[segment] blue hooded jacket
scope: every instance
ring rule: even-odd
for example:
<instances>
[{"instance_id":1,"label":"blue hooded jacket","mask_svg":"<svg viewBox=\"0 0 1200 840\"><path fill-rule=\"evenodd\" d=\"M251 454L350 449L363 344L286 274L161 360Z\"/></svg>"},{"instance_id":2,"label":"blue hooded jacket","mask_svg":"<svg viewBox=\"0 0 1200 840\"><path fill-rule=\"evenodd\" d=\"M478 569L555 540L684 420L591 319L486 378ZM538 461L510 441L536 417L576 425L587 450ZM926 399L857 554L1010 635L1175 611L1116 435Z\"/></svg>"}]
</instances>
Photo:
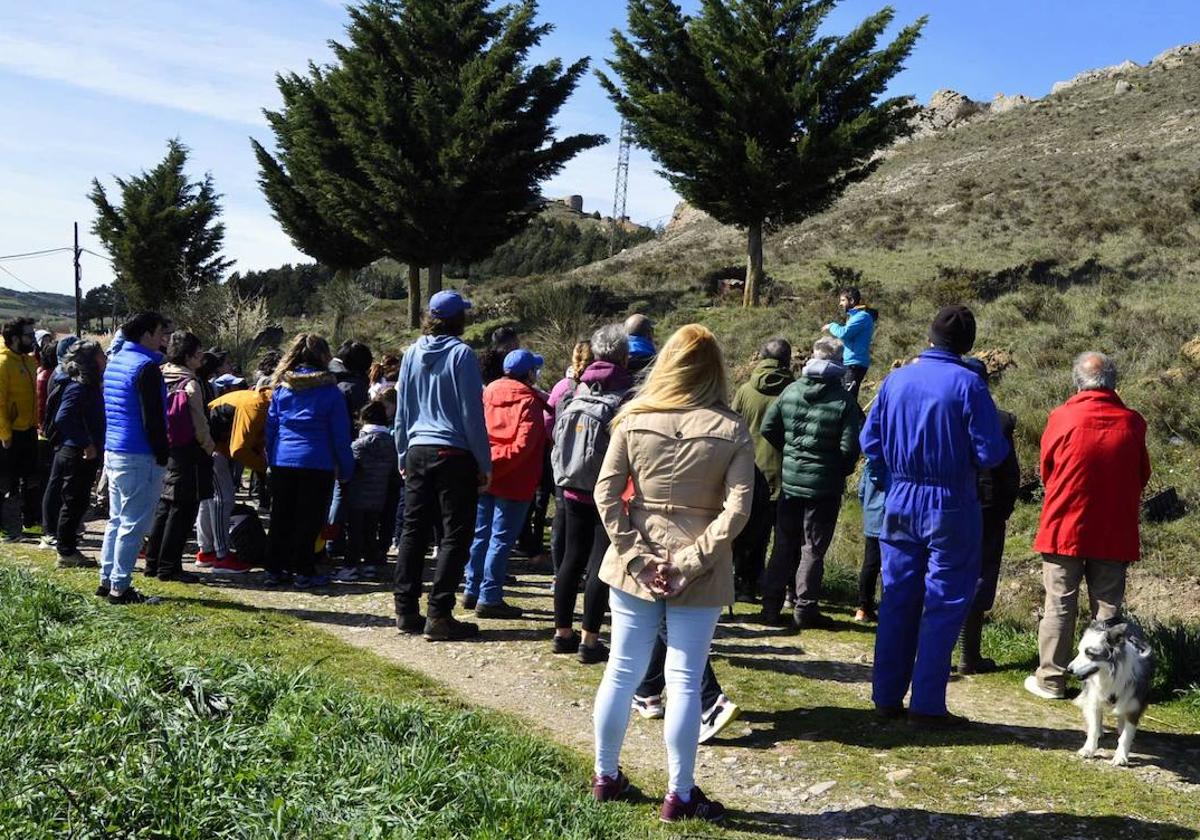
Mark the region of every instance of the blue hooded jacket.
<instances>
[{"instance_id":1,"label":"blue hooded jacket","mask_svg":"<svg viewBox=\"0 0 1200 840\"><path fill-rule=\"evenodd\" d=\"M404 354L397 382L399 394L394 431L396 449L402 465L409 446L432 446L461 449L474 455L479 472L491 472L491 450L484 417L482 396L483 388L482 377L477 358L467 345L456 336L423 336Z\"/></svg>"},{"instance_id":2,"label":"blue hooded jacket","mask_svg":"<svg viewBox=\"0 0 1200 840\"><path fill-rule=\"evenodd\" d=\"M283 382L274 389L268 410L266 430L266 451L269 466L334 471L340 481L348 481L354 473L354 460L351 448L351 424L344 397L336 385L333 375L327 372L301 367L285 373Z\"/></svg>"},{"instance_id":3,"label":"blue hooded jacket","mask_svg":"<svg viewBox=\"0 0 1200 840\"><path fill-rule=\"evenodd\" d=\"M889 483L886 465L881 462L866 460L860 480L858 493L862 506L863 532L866 537L878 538L882 531L884 519L886 493Z\"/></svg>"},{"instance_id":4,"label":"blue hooded jacket","mask_svg":"<svg viewBox=\"0 0 1200 840\"><path fill-rule=\"evenodd\" d=\"M827 325L831 335L842 341L844 346L843 365L870 368L870 352L875 326L875 319L865 307L860 306L850 309L845 326L835 322Z\"/></svg>"},{"instance_id":5,"label":"blue hooded jacket","mask_svg":"<svg viewBox=\"0 0 1200 840\"><path fill-rule=\"evenodd\" d=\"M946 497L953 497L966 504L978 504L976 491L977 471L997 466L1007 455L1010 447L1002 431L997 411L984 381L961 363L961 357L948 350L933 347L923 353L915 363L899 369L885 379L859 438L865 455L871 461L883 463L891 475L887 509L892 512L898 485L912 485L940 489Z\"/></svg>"}]
</instances>

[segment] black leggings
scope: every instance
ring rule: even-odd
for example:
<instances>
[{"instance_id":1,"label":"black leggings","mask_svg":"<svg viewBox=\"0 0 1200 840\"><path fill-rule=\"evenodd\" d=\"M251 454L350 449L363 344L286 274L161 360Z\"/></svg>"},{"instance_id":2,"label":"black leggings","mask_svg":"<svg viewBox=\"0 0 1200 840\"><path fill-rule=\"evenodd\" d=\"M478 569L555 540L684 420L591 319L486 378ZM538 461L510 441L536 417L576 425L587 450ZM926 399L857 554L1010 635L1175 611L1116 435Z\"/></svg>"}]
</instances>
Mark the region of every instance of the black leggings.
<instances>
[{"instance_id":1,"label":"black leggings","mask_svg":"<svg viewBox=\"0 0 1200 840\"><path fill-rule=\"evenodd\" d=\"M879 538L867 536L864 539L864 557L860 572L858 584L858 605L860 609L873 611L876 606L875 594L881 569L881 551Z\"/></svg>"},{"instance_id":2,"label":"black leggings","mask_svg":"<svg viewBox=\"0 0 1200 840\"><path fill-rule=\"evenodd\" d=\"M188 540L194 529L200 504L199 499L180 503L165 499L160 499L146 549L146 563L147 575L170 575L179 573L182 569L182 556Z\"/></svg>"},{"instance_id":3,"label":"black leggings","mask_svg":"<svg viewBox=\"0 0 1200 840\"><path fill-rule=\"evenodd\" d=\"M555 627L562 629L572 627L580 580L586 575L582 628L585 632L596 633L600 631L608 605L609 586L599 579L599 569L609 545L609 538L601 523L597 508L592 504L566 499L564 503L564 533L565 541L563 557L555 577L554 593Z\"/></svg>"},{"instance_id":4,"label":"black leggings","mask_svg":"<svg viewBox=\"0 0 1200 840\"><path fill-rule=\"evenodd\" d=\"M269 476L269 484L272 503L268 548L265 565L268 572L278 574L285 571L304 576L312 576L315 570L314 560L316 541L326 520L332 496L334 480L334 471L285 467L272 467Z\"/></svg>"}]
</instances>

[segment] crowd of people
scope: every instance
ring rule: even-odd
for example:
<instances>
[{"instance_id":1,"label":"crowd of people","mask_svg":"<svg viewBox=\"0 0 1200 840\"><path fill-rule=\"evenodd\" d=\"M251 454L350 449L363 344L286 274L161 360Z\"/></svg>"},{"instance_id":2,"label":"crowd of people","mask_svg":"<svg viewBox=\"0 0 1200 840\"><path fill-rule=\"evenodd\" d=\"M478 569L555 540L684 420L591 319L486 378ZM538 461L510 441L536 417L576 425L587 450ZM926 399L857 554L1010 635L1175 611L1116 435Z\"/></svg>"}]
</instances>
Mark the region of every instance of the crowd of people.
<instances>
[{"instance_id":1,"label":"crowd of people","mask_svg":"<svg viewBox=\"0 0 1200 840\"><path fill-rule=\"evenodd\" d=\"M860 407L878 313L849 287L839 294L845 318L826 325L798 365L785 338L766 340L748 381L731 393L721 347L707 327L684 325L657 348L653 321L638 313L578 341L563 377L543 391L541 358L510 327L497 330L478 357L462 339L472 305L454 290L432 296L419 339L403 352L378 359L360 342L345 342L335 354L322 336L303 332L281 353L268 354L251 378L231 368L226 355L154 312L139 313L122 325L107 350L93 340L49 335L24 318L5 323L0 354L0 525L10 540L37 524L61 567L99 566L98 596L117 606L147 601L131 582L140 554L148 576L188 583L199 578L182 567L192 538L196 565L235 575L262 566L266 585L307 589L383 577L390 548L398 552L392 580L397 630L439 643L477 637L480 624L456 618L456 607L481 620L522 618L522 609L504 599L515 549L554 569L552 653L575 656L584 665L607 663L595 702L595 798L607 802L629 789L618 759L630 715L664 719L669 778L662 819L720 818L724 810L694 783L695 750L739 715L711 668L710 647L721 611L736 601L762 604L758 620L783 632L838 627L822 609L823 571L850 476L859 471L865 545L855 622L877 623L872 698L879 718L939 729L963 724L945 705L954 648L965 675L996 668L981 650L982 627L995 599L1006 530L1021 479L1013 440L1017 418L995 407L985 365L970 356L977 328L970 309L946 306L930 325L928 349L882 379L866 412ZM1101 353L1079 355L1072 373L1077 394L1049 417L1039 462L1046 495L1035 548L1044 557L1045 609L1039 632L1040 665L1024 686L1041 699L1063 699L1081 582L1086 580L1095 618L1118 619L1128 563L1137 559L1140 494L1150 475L1143 419L1116 396L1116 366ZM94 493L108 518L98 562L79 551L79 533ZM279 525L262 532L258 514L235 501L246 474L258 509Z\"/></svg>"}]
</instances>

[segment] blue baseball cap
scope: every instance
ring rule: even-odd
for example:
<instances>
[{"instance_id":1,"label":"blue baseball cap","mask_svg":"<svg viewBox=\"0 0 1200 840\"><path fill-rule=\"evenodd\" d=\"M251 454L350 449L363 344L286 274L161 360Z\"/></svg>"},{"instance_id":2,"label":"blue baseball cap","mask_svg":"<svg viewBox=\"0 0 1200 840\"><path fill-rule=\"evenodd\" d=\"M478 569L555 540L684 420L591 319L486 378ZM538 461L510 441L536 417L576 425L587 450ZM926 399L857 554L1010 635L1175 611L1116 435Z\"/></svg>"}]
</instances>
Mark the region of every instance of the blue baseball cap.
<instances>
[{"instance_id":1,"label":"blue baseball cap","mask_svg":"<svg viewBox=\"0 0 1200 840\"><path fill-rule=\"evenodd\" d=\"M510 352L504 357L503 368L505 373L523 379L530 371L544 367L544 358L526 349L520 348Z\"/></svg>"},{"instance_id":2,"label":"blue baseball cap","mask_svg":"<svg viewBox=\"0 0 1200 840\"><path fill-rule=\"evenodd\" d=\"M429 304L429 312L436 317L446 319L456 317L472 307L471 303L463 298L456 290L444 290L433 295Z\"/></svg>"}]
</instances>

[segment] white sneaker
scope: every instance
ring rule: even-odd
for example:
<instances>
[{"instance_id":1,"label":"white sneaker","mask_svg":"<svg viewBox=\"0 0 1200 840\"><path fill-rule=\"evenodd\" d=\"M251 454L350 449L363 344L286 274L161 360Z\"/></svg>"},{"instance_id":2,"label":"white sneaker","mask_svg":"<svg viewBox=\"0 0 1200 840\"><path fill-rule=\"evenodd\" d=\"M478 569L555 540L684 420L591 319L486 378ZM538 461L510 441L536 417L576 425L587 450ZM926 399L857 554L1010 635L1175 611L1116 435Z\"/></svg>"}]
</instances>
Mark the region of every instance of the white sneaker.
<instances>
[{"instance_id":1,"label":"white sneaker","mask_svg":"<svg viewBox=\"0 0 1200 840\"><path fill-rule=\"evenodd\" d=\"M739 717L742 710L722 693L713 705L702 712L701 726L698 743L702 744L706 743L717 735L727 726Z\"/></svg>"},{"instance_id":2,"label":"white sneaker","mask_svg":"<svg viewBox=\"0 0 1200 840\"><path fill-rule=\"evenodd\" d=\"M39 538L38 547L42 549L51 549L57 546L57 538L50 535L44 535Z\"/></svg>"},{"instance_id":3,"label":"white sneaker","mask_svg":"<svg viewBox=\"0 0 1200 840\"><path fill-rule=\"evenodd\" d=\"M660 719L664 717L665 713L661 695L646 697L642 697L635 695L632 704L632 708L644 719Z\"/></svg>"},{"instance_id":4,"label":"white sneaker","mask_svg":"<svg viewBox=\"0 0 1200 840\"><path fill-rule=\"evenodd\" d=\"M1025 680L1023 685L1025 690L1038 698L1046 700L1065 700L1065 693L1056 693L1042 686L1035 675L1029 675Z\"/></svg>"},{"instance_id":5,"label":"white sneaker","mask_svg":"<svg viewBox=\"0 0 1200 840\"><path fill-rule=\"evenodd\" d=\"M357 567L343 567L336 570L333 576L333 580L340 582L356 582L359 578Z\"/></svg>"}]
</instances>

